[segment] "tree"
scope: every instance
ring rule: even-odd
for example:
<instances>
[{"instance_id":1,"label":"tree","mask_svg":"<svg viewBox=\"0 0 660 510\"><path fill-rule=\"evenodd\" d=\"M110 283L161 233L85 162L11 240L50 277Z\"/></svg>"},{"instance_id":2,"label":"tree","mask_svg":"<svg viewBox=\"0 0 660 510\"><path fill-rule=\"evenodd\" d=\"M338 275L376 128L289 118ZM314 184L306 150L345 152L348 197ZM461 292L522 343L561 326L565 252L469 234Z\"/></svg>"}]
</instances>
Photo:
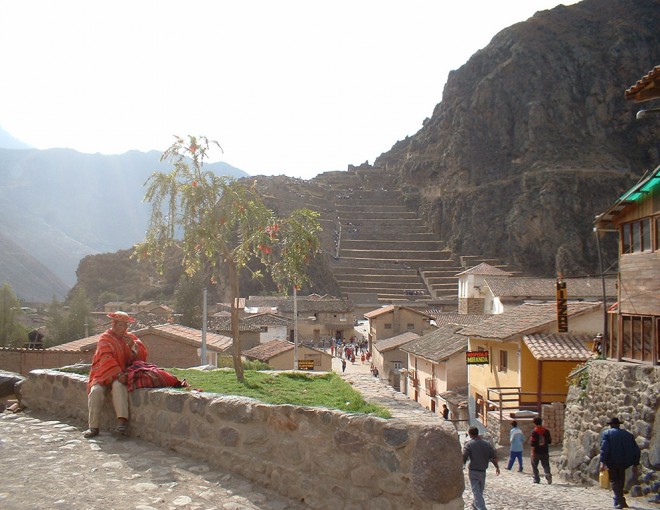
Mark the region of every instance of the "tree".
<instances>
[{"instance_id":1,"label":"tree","mask_svg":"<svg viewBox=\"0 0 660 510\"><path fill-rule=\"evenodd\" d=\"M47 342L48 346L57 345L89 336L90 327L93 323L91 315L91 306L86 296L86 293L83 288L79 288L69 296L68 307L56 299L53 299L48 309L48 331L49 333Z\"/></svg>"},{"instance_id":2,"label":"tree","mask_svg":"<svg viewBox=\"0 0 660 510\"><path fill-rule=\"evenodd\" d=\"M10 347L19 346L23 344L27 341L26 330L17 322L17 318L20 312L20 303L9 283L5 283L0 290L0 346L5 347Z\"/></svg>"},{"instance_id":3,"label":"tree","mask_svg":"<svg viewBox=\"0 0 660 510\"><path fill-rule=\"evenodd\" d=\"M68 336L69 340L74 340L84 338L89 335L90 326L93 324L91 313L91 306L87 298L84 288L80 288L74 292L70 299L67 321L68 325Z\"/></svg>"},{"instance_id":4,"label":"tree","mask_svg":"<svg viewBox=\"0 0 660 510\"><path fill-rule=\"evenodd\" d=\"M233 361L238 381L244 382L244 375L241 357L238 308L240 273L249 267L247 263L258 258L282 290L307 281L305 267L319 250L318 233L321 229L318 220L318 213L305 209L296 210L287 218L281 219L265 206L256 189L255 182L234 179L202 170L211 145L220 146L204 137L187 136L187 140L179 137L163 154L160 161L170 161L174 167L170 173L154 173L147 182L145 200L152 203L151 222L143 242L136 246L135 253L139 259L151 258L162 271L166 249L179 242L183 251L183 266L186 274L193 275L199 272L210 274L210 283L216 284L226 269L228 294L231 300L231 325L233 341ZM253 277L263 276L259 271L253 271Z\"/></svg>"}]
</instances>

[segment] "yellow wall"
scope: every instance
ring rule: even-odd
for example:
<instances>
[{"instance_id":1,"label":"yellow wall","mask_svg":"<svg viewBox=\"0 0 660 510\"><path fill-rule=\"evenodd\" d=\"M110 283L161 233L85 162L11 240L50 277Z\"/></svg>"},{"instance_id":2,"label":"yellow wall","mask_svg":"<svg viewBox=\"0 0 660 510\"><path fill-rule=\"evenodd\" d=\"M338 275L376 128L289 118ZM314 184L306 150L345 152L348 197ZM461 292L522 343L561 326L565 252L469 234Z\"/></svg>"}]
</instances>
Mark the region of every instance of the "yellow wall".
<instances>
[{"instance_id":1,"label":"yellow wall","mask_svg":"<svg viewBox=\"0 0 660 510\"><path fill-rule=\"evenodd\" d=\"M569 374L580 362L574 361L543 361L541 371L542 375L541 386L541 393L548 393L552 395L542 396L542 401L565 401L568 390L567 378ZM532 355L525 345L523 346L522 353L523 364L524 368L521 380L521 391L524 393L538 393L538 379L539 363ZM529 402L536 402L537 398L533 396L524 396L523 400Z\"/></svg>"},{"instance_id":2,"label":"yellow wall","mask_svg":"<svg viewBox=\"0 0 660 510\"><path fill-rule=\"evenodd\" d=\"M477 391L486 399L488 387L518 387L520 384L520 370L518 356L518 346L521 341L507 342L503 342L470 338L469 343L469 351L479 350L482 347L489 351L490 364L486 365L472 365L468 366L469 374L470 392L473 396ZM508 354L508 368L505 372L499 369L500 350L505 350Z\"/></svg>"}]
</instances>

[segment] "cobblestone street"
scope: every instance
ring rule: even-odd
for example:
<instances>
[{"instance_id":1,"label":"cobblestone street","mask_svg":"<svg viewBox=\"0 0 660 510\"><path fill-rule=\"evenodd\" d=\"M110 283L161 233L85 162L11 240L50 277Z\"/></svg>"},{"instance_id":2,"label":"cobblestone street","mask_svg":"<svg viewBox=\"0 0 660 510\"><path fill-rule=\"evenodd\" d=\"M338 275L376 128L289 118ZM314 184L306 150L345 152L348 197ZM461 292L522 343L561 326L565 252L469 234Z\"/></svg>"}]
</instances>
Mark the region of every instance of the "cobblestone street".
<instances>
[{"instance_id":1,"label":"cobblestone street","mask_svg":"<svg viewBox=\"0 0 660 510\"><path fill-rule=\"evenodd\" d=\"M216 470L203 463L137 439L120 437L104 432L93 440L84 440L81 435L83 427L57 421L29 411L22 413L0 412L0 454L3 470L0 486L0 507L4 510L60 509L73 510L175 510L302 510L305 506L256 485L241 476ZM530 464L526 457L524 473L505 471L505 462L501 460L502 474L497 477L491 466L487 477L485 497L489 510L523 510L572 509L591 510L612 508L611 491L566 483L556 478L552 485L532 483ZM368 364L349 364L343 377L361 391L367 400L389 406L394 416L411 420L431 420L440 419L392 389L370 374ZM647 502L645 498L628 498L629 507L640 510L660 509L658 505ZM471 507L471 494L466 472L464 499L466 509Z\"/></svg>"}]
</instances>

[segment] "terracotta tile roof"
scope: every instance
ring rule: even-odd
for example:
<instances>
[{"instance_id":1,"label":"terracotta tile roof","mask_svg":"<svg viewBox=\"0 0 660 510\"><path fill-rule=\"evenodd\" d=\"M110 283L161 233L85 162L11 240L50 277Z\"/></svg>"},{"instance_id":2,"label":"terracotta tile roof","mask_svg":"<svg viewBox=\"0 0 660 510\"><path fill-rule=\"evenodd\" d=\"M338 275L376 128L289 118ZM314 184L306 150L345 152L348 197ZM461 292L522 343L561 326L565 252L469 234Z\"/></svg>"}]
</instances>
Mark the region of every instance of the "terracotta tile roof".
<instances>
[{"instance_id":1,"label":"terracotta tile roof","mask_svg":"<svg viewBox=\"0 0 660 510\"><path fill-rule=\"evenodd\" d=\"M449 324L455 324L463 325L476 324L488 318L492 317L492 314L464 314L453 312L441 312L434 309L430 309L425 311L426 314L433 317L437 326L441 326Z\"/></svg>"},{"instance_id":2,"label":"terracotta tile roof","mask_svg":"<svg viewBox=\"0 0 660 510\"><path fill-rule=\"evenodd\" d=\"M513 308L501 314L494 315L478 324L465 326L460 332L461 335L488 339L505 340L515 336L531 333L542 327L550 325L556 322L556 303L547 303L545 304L524 304ZM579 315L596 310L602 307L602 302L568 302L569 328L570 326L570 317Z\"/></svg>"},{"instance_id":3,"label":"terracotta tile roof","mask_svg":"<svg viewBox=\"0 0 660 510\"><path fill-rule=\"evenodd\" d=\"M298 312L308 313L319 312L333 312L344 313L353 311L353 305L350 301L334 297L313 295L309 296L297 296L296 303ZM244 305L248 308L264 308L262 307L278 308L280 312L289 313L293 312L293 296L277 296L273 297L255 296L250 296Z\"/></svg>"},{"instance_id":4,"label":"terracotta tile roof","mask_svg":"<svg viewBox=\"0 0 660 510\"><path fill-rule=\"evenodd\" d=\"M260 313L246 316L241 319L241 321L247 324L252 324L258 326L288 326L293 324L293 320L289 318L283 316L277 315L270 313Z\"/></svg>"},{"instance_id":5,"label":"terracotta tile roof","mask_svg":"<svg viewBox=\"0 0 660 510\"><path fill-rule=\"evenodd\" d=\"M387 305L372 311L363 314L364 317L368 319L374 318L382 315L394 312L395 309L403 310L404 309L417 314L424 316L429 319L433 319L434 318L426 313L410 307L397 305Z\"/></svg>"},{"instance_id":6,"label":"terracotta tile roof","mask_svg":"<svg viewBox=\"0 0 660 510\"><path fill-rule=\"evenodd\" d=\"M272 358L288 351L294 349L294 344L291 342L283 340L272 340L268 342L254 347L242 353L247 359L255 359L260 361L267 362Z\"/></svg>"},{"instance_id":7,"label":"terracotta tile roof","mask_svg":"<svg viewBox=\"0 0 660 510\"><path fill-rule=\"evenodd\" d=\"M456 333L463 327L461 325L451 324L447 324L401 347L402 351L407 352L426 359L433 362L440 362L459 352L467 351L467 337Z\"/></svg>"},{"instance_id":8,"label":"terracotta tile roof","mask_svg":"<svg viewBox=\"0 0 660 510\"><path fill-rule=\"evenodd\" d=\"M486 263L481 263L477 265L462 272L457 274L457 276L473 274L480 275L506 276L510 276L512 274L502 270Z\"/></svg>"},{"instance_id":9,"label":"terracotta tile roof","mask_svg":"<svg viewBox=\"0 0 660 510\"><path fill-rule=\"evenodd\" d=\"M131 332L140 337L148 333L162 336L196 346L201 346L201 330L184 326L177 324L162 324L158 325L145 327ZM51 347L47 350L65 350L84 351L95 350L101 334L100 334ZM232 339L226 336L207 331L206 340L207 347L215 351L224 352L230 349L232 345Z\"/></svg>"},{"instance_id":10,"label":"terracotta tile roof","mask_svg":"<svg viewBox=\"0 0 660 510\"><path fill-rule=\"evenodd\" d=\"M592 335L578 335L567 333L553 333L551 334L532 334L523 336L523 341L528 348L535 359L542 361L546 360L565 361L585 361L593 356L590 345L593 340Z\"/></svg>"},{"instance_id":11,"label":"terracotta tile roof","mask_svg":"<svg viewBox=\"0 0 660 510\"><path fill-rule=\"evenodd\" d=\"M293 320L283 316L275 315L271 313L260 313L246 316L240 318L239 331L260 331L262 326L281 327L288 327L293 324ZM231 317L214 317L209 321L209 325L216 331L231 331Z\"/></svg>"},{"instance_id":12,"label":"terracotta tile roof","mask_svg":"<svg viewBox=\"0 0 660 510\"><path fill-rule=\"evenodd\" d=\"M161 324L163 325L151 326L135 331L134 334L139 337L148 334L153 334L159 336L163 336L178 341L192 345L201 346L201 341L202 331L197 329L184 326L177 324ZM211 350L225 352L231 349L233 341L230 337L207 331L206 338L206 347Z\"/></svg>"},{"instance_id":13,"label":"terracotta tile roof","mask_svg":"<svg viewBox=\"0 0 660 510\"><path fill-rule=\"evenodd\" d=\"M632 86L627 89L624 93L625 99L632 100L639 102L647 100L659 98L660 96L660 65L656 66Z\"/></svg>"},{"instance_id":14,"label":"terracotta tile roof","mask_svg":"<svg viewBox=\"0 0 660 510\"><path fill-rule=\"evenodd\" d=\"M99 338L102 334L99 334L58 345L50 347L45 350L54 351L79 351L83 352L95 350Z\"/></svg>"},{"instance_id":15,"label":"terracotta tile roof","mask_svg":"<svg viewBox=\"0 0 660 510\"><path fill-rule=\"evenodd\" d=\"M491 290L494 296L505 297L556 299L556 278L511 277L506 279L485 279L485 282ZM565 280L569 299L594 297L602 299L602 284L600 278L573 278ZM605 278L606 295L613 298L617 297L616 278Z\"/></svg>"},{"instance_id":16,"label":"terracotta tile roof","mask_svg":"<svg viewBox=\"0 0 660 510\"><path fill-rule=\"evenodd\" d=\"M419 335L413 332L406 332L386 339L375 341L374 347L380 352L384 352L395 349L409 342L419 338Z\"/></svg>"}]
</instances>

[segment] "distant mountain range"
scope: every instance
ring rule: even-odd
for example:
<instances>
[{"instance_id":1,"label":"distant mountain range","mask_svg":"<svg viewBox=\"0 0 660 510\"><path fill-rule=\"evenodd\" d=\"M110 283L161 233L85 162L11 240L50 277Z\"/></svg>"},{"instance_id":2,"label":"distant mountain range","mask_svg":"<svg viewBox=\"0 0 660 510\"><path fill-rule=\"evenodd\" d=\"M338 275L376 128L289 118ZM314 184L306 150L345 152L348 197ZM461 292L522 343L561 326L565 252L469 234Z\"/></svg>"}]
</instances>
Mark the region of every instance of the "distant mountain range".
<instances>
[{"instance_id":1,"label":"distant mountain range","mask_svg":"<svg viewBox=\"0 0 660 510\"><path fill-rule=\"evenodd\" d=\"M84 154L68 149L54 149L46 150L11 148L0 148L0 211L0 283L9 282L18 297L30 301L49 301L54 297L61 299L76 282L76 270L82 257L91 254L111 252L129 248L144 238L152 206L143 202L146 181L153 172L170 170L169 164L159 162L161 154L155 150L147 153L132 151L119 155ZM221 175L244 177L246 173L226 163L212 163L204 167ZM5 132L0 132L0 143L14 146L22 144Z\"/></svg>"}]
</instances>

